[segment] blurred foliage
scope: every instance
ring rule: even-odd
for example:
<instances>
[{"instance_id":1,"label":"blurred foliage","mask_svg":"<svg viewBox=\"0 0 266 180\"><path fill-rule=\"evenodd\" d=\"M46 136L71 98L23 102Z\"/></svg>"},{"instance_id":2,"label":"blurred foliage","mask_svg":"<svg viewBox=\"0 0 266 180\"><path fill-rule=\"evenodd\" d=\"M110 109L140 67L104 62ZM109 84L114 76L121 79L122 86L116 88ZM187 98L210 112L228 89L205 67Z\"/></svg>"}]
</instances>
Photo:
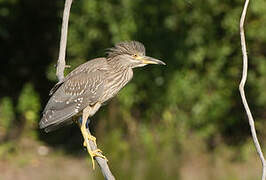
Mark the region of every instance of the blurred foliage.
<instances>
[{"instance_id":1,"label":"blurred foliage","mask_svg":"<svg viewBox=\"0 0 266 180\"><path fill-rule=\"evenodd\" d=\"M25 84L25 85L22 90L18 100L18 104L17 111L22 115L25 120L25 122L26 126L31 126L27 128L29 128L31 129L36 127L38 123L39 119L40 107L40 100L39 96L34 90L31 84Z\"/></svg>"},{"instance_id":2,"label":"blurred foliage","mask_svg":"<svg viewBox=\"0 0 266 180\"><path fill-rule=\"evenodd\" d=\"M12 101L9 97L5 97L1 99L0 106L0 140L4 138L6 135L9 129L11 128L12 124L12 120L13 120L15 116L14 114L14 110Z\"/></svg>"},{"instance_id":3,"label":"blurred foliage","mask_svg":"<svg viewBox=\"0 0 266 180\"><path fill-rule=\"evenodd\" d=\"M238 91L238 85L241 75L242 59L239 37L239 22L243 1L239 0L222 1L216 0L194 0L184 1L176 0L164 1L152 0L148 1L140 0L131 1L127 0L80 0L73 3L70 19L67 53L67 62L71 67L68 72L87 60L105 55L105 50L118 42L128 40L137 40L144 43L148 55L161 59L167 63L167 67L155 66L149 66L135 70L133 79L114 100L100 110L92 122L92 128L99 139L98 143L103 147L113 165L115 173L120 175L120 179L172 179L179 176L177 170L179 166L177 162L180 158L180 153L188 149L186 142L191 136L199 138L210 151L221 143L238 146L245 144L250 135L248 125ZM5 136L10 130L23 132L28 129L35 134L40 132L37 127L41 111L48 99L48 91L56 81L55 70L54 66L57 58L63 7L63 1L44 1L0 0L0 34L0 47L2 51L1 58L7 62L1 66L0 87L0 138ZM266 23L266 2L262 0L251 2L248 12L246 27L246 32L250 64L249 75L246 89L249 102L255 117L259 134L265 139L266 98L265 92L266 84L266 53L265 49L266 41L265 27ZM39 139L56 147L76 145L71 138L75 134L79 134L78 128L65 129L51 135L40 134ZM66 151L74 149L65 147ZM138 174L144 171L143 175Z\"/></svg>"}]
</instances>

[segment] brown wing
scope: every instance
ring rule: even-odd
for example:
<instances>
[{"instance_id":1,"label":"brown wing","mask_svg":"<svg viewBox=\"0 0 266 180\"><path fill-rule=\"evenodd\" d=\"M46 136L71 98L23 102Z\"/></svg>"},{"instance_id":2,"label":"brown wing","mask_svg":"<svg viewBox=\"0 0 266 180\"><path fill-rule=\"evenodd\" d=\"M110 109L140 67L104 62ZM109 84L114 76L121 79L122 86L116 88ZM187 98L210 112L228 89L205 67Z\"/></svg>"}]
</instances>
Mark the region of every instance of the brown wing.
<instances>
[{"instance_id":1,"label":"brown wing","mask_svg":"<svg viewBox=\"0 0 266 180\"><path fill-rule=\"evenodd\" d=\"M107 68L106 62L106 58L98 58L94 59L82 64L69 73L63 80L54 85L54 87L50 90L49 94L50 96L54 94L59 87L65 82L75 76L81 72L91 72L96 69L98 68L105 69Z\"/></svg>"},{"instance_id":2,"label":"brown wing","mask_svg":"<svg viewBox=\"0 0 266 180\"><path fill-rule=\"evenodd\" d=\"M95 104L99 98L102 94L104 89L105 75L106 68L103 64L99 67L94 67L94 69L84 70L77 72L71 74L71 76L67 76L64 81L62 85L56 90L48 102L43 112L43 116L39 124L41 128L46 128L49 132L49 129L54 129L55 126L66 123L69 118L79 113L86 107L91 104Z\"/></svg>"}]
</instances>

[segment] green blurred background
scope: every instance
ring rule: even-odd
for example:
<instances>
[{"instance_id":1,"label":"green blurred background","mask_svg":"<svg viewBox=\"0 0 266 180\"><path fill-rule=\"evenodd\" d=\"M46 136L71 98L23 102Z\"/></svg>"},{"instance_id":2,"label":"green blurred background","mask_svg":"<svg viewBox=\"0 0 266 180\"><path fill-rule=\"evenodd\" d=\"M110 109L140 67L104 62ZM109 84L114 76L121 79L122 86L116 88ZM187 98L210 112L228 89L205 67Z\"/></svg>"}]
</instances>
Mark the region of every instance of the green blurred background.
<instances>
[{"instance_id":1,"label":"green blurred background","mask_svg":"<svg viewBox=\"0 0 266 180\"><path fill-rule=\"evenodd\" d=\"M72 6L69 27L66 63L72 66L67 72L90 59L97 57L105 56L105 50L118 42L128 40L138 40L144 44L148 55L164 60L168 66L148 66L135 70L133 80L122 90L118 96L100 110L93 118L91 125L92 132L97 138L98 145L109 159L109 165L117 179L159 179L200 179L213 180L258 179L260 175L260 163L251 139L248 123L240 98L238 90L242 67L242 59L239 34L239 20L244 0L148 0L75 0ZM68 126L47 134L38 129L38 122L45 104L49 98L48 92L57 81L55 74L55 66L58 55L62 13L64 5L64 0L0 0L0 56L1 60L0 73L0 179L10 180L17 179L103 179L98 167L93 171L88 155L82 146L82 137L76 125ZM249 61L249 70L246 91L251 108L255 117L258 136L263 146L266 139L266 95L265 91L266 87L266 0L251 1L248 11L246 27Z\"/></svg>"}]
</instances>

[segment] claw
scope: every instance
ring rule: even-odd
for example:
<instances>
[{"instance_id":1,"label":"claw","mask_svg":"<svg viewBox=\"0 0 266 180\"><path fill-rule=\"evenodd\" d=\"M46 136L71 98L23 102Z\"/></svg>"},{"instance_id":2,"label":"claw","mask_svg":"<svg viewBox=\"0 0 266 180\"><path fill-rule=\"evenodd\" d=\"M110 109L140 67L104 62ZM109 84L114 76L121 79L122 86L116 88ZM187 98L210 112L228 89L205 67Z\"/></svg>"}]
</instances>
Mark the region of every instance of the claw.
<instances>
[{"instance_id":1,"label":"claw","mask_svg":"<svg viewBox=\"0 0 266 180\"><path fill-rule=\"evenodd\" d=\"M89 134L88 133L88 137L87 138L92 141L96 144L96 138L93 136ZM87 147L86 141L84 139L83 146L86 147Z\"/></svg>"},{"instance_id":2,"label":"claw","mask_svg":"<svg viewBox=\"0 0 266 180\"><path fill-rule=\"evenodd\" d=\"M92 151L94 155L100 157L104 159L108 162L108 159L103 155L98 153L102 153L103 152L99 149L95 149L97 150Z\"/></svg>"},{"instance_id":3,"label":"claw","mask_svg":"<svg viewBox=\"0 0 266 180\"><path fill-rule=\"evenodd\" d=\"M97 149L92 152L94 153L101 153L103 152L99 149Z\"/></svg>"},{"instance_id":4,"label":"claw","mask_svg":"<svg viewBox=\"0 0 266 180\"><path fill-rule=\"evenodd\" d=\"M91 135L89 133L87 138L92 141L96 144L96 137L95 137ZM84 139L83 146L86 147L87 147L86 141Z\"/></svg>"}]
</instances>

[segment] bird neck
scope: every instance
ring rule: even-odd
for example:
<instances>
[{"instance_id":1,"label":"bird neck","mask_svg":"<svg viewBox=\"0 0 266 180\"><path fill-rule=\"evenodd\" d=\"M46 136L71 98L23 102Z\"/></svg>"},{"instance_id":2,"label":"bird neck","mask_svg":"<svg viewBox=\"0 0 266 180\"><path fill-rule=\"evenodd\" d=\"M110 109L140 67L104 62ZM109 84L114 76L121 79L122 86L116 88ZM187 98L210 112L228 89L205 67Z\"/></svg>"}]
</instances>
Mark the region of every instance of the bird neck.
<instances>
[{"instance_id":1,"label":"bird neck","mask_svg":"<svg viewBox=\"0 0 266 180\"><path fill-rule=\"evenodd\" d=\"M125 64L125 60L120 58L114 58L110 59L107 59L107 62L110 68L109 75L109 77L115 76L117 77L122 76L120 77L124 76L128 78L125 79L120 79L123 80L129 81L132 78L133 74L133 70L131 66Z\"/></svg>"},{"instance_id":2,"label":"bird neck","mask_svg":"<svg viewBox=\"0 0 266 180\"><path fill-rule=\"evenodd\" d=\"M125 70L130 68L131 70L132 68L130 62L125 59L122 57L118 55L118 56L113 57L111 58L107 58L107 63L113 68L119 70Z\"/></svg>"},{"instance_id":3,"label":"bird neck","mask_svg":"<svg viewBox=\"0 0 266 180\"><path fill-rule=\"evenodd\" d=\"M106 89L105 94L102 98L101 101L104 102L110 99L116 95L132 78L133 76L133 71L131 67L127 66L123 66L121 62L119 60L117 61L113 61L113 59L108 61L107 60L110 69L109 70L106 75L106 86L105 84Z\"/></svg>"}]
</instances>

